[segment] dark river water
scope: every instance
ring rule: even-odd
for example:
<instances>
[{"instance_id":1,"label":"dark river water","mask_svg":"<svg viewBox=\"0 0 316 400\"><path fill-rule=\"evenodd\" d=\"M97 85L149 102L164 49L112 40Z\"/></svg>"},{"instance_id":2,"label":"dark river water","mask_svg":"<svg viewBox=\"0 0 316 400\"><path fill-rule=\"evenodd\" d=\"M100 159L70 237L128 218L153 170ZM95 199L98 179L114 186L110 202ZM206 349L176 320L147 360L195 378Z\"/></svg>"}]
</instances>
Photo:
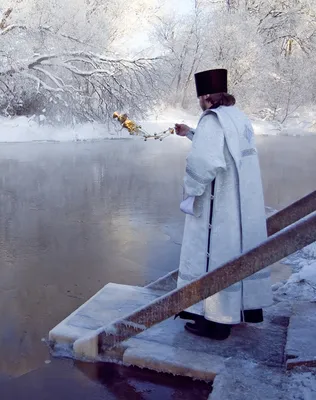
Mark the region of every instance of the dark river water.
<instances>
[{"instance_id":1,"label":"dark river water","mask_svg":"<svg viewBox=\"0 0 316 400\"><path fill-rule=\"evenodd\" d=\"M181 186L186 154L190 144L186 139L171 138L161 142L145 142L138 140L118 140L90 143L52 143L0 144L0 250L1 254L0 275L0 313L1 317L0 340L0 373L12 376L19 376L42 366L49 357L47 349L40 339L47 336L48 331L108 282L136 285L144 285L178 267L178 263L184 218L178 207L183 194ZM281 208L316 188L316 137L259 137L257 141L261 162L266 202L267 207Z\"/></svg>"}]
</instances>

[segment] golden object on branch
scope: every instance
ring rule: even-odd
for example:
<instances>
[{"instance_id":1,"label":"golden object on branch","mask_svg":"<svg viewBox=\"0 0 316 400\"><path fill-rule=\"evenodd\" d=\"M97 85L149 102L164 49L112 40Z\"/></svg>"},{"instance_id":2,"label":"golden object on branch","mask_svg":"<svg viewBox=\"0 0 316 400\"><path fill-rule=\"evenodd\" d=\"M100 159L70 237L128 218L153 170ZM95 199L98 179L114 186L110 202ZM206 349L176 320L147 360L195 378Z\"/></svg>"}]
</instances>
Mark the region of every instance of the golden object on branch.
<instances>
[{"instance_id":1,"label":"golden object on branch","mask_svg":"<svg viewBox=\"0 0 316 400\"><path fill-rule=\"evenodd\" d=\"M127 119L126 119L122 126L128 130L130 134L136 134L138 131L140 127L134 121Z\"/></svg>"},{"instance_id":2,"label":"golden object on branch","mask_svg":"<svg viewBox=\"0 0 316 400\"><path fill-rule=\"evenodd\" d=\"M115 119L117 119L122 125L127 119L127 114L119 114L118 112L114 112L113 117Z\"/></svg>"},{"instance_id":3,"label":"golden object on branch","mask_svg":"<svg viewBox=\"0 0 316 400\"><path fill-rule=\"evenodd\" d=\"M122 127L127 129L131 135L138 134L139 130L141 127L139 126L133 121L129 119L128 118L127 114L119 114L118 112L114 112L113 117L113 118L118 120L121 123Z\"/></svg>"},{"instance_id":4,"label":"golden object on branch","mask_svg":"<svg viewBox=\"0 0 316 400\"><path fill-rule=\"evenodd\" d=\"M128 118L127 114L121 114L117 112L113 112L113 118L117 120L121 123L122 127L128 130L131 136L132 135L141 135L143 136L145 141L147 141L147 139L151 138L162 141L163 139L171 134L174 134L175 130L173 128L169 128L166 130L160 133L156 133L152 134L148 133L139 125L138 125L133 121Z\"/></svg>"}]
</instances>

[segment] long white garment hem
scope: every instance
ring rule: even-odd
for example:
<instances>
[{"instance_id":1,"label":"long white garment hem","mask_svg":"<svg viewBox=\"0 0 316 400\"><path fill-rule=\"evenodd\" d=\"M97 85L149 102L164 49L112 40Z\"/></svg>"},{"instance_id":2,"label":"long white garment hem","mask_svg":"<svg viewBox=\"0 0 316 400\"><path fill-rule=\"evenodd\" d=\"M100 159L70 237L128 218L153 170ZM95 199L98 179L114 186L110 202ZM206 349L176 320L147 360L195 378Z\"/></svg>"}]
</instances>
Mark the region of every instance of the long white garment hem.
<instances>
[{"instance_id":1,"label":"long white garment hem","mask_svg":"<svg viewBox=\"0 0 316 400\"><path fill-rule=\"evenodd\" d=\"M195 197L195 209L197 217L187 214L182 245L179 270L178 288L206 273L206 257L209 252L209 272L215 269L261 243L267 238L265 213L258 155L255 146L253 131L250 121L235 107L221 107L215 110L209 110L204 113L194 134L192 148L187 158L187 166L184 184L186 195ZM187 311L201 315L214 322L232 324L240 323L240 311L263 308L272 304L272 295L269 271L265 270L191 307ZM210 187L215 178L215 183L210 249L207 248L211 194Z\"/></svg>"}]
</instances>

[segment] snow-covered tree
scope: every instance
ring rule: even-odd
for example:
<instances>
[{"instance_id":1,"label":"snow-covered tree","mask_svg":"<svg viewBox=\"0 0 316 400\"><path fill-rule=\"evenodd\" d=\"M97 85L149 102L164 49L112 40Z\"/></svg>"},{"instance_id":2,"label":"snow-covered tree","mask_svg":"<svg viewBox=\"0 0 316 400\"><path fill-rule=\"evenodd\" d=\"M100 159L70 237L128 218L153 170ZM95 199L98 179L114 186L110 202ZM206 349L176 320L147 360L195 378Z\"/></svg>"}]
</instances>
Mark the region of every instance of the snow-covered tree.
<instances>
[{"instance_id":1,"label":"snow-covered tree","mask_svg":"<svg viewBox=\"0 0 316 400\"><path fill-rule=\"evenodd\" d=\"M224 67L229 70L230 90L245 109L283 121L300 105L306 105L316 100L316 82L313 78L316 60L316 0L192 0L191 12L184 14L175 10L172 14L167 0L131 0L126 7L126 0L79 0L75 1L53 0L2 0L0 14L0 113L8 115L19 113L46 113L50 118L64 122L100 119L104 120L115 108L129 109L136 113L153 107L157 102L190 108L197 104L194 86L194 73L202 69Z\"/></svg>"},{"instance_id":2,"label":"snow-covered tree","mask_svg":"<svg viewBox=\"0 0 316 400\"><path fill-rule=\"evenodd\" d=\"M117 0L105 5L101 2L85 0L66 3L60 0L16 0L12 6L4 10L0 19L0 42L1 46L0 79L0 107L5 115L43 113L55 122L70 123L88 120L104 120L116 109L133 110L134 114L146 111L154 99L158 87L155 81L155 69L159 62L158 58L146 57L126 57L129 51L120 51L118 44L117 35L121 38L133 31L131 24L144 17L148 11L140 1L135 1L130 9L134 14L130 17L122 0Z\"/></svg>"},{"instance_id":3,"label":"snow-covered tree","mask_svg":"<svg viewBox=\"0 0 316 400\"><path fill-rule=\"evenodd\" d=\"M203 11L202 4L197 0L194 3L192 14L188 15L178 15L174 14L161 15L157 17L152 36L153 40L159 43L166 58L163 80L167 83L168 93L167 97L170 101L183 107L187 107L192 94L192 85L194 74L201 64L206 45L203 31L206 25L207 17Z\"/></svg>"},{"instance_id":4,"label":"snow-covered tree","mask_svg":"<svg viewBox=\"0 0 316 400\"><path fill-rule=\"evenodd\" d=\"M316 85L311 78L316 60L315 41L316 23L315 14L316 0L268 0L196 0L193 5L191 14L186 16L168 15L161 16L155 26L155 40L159 42L168 58L168 64L165 68L165 74L171 93L168 98L184 107L191 106L196 102L195 98L193 76L195 71L210 68L223 67L229 69L230 91L237 96L238 102L252 112L265 111L266 116L283 121L300 105L309 104L316 95Z\"/></svg>"},{"instance_id":5,"label":"snow-covered tree","mask_svg":"<svg viewBox=\"0 0 316 400\"><path fill-rule=\"evenodd\" d=\"M223 67L229 69L230 83L230 90L236 94L241 94L245 97L250 95L253 88L253 81L259 64L264 62L262 50L256 24L248 17L241 13L232 13L215 10L205 14L205 4L197 3L191 15L177 19L175 16L167 16L160 18L156 26L155 37L160 43L168 57L169 70L166 76L171 80L168 86L172 91L172 99L184 107L191 106L195 102L194 79L194 73L203 69ZM248 40L244 41L247 35ZM247 23L244 22L247 17Z\"/></svg>"}]
</instances>

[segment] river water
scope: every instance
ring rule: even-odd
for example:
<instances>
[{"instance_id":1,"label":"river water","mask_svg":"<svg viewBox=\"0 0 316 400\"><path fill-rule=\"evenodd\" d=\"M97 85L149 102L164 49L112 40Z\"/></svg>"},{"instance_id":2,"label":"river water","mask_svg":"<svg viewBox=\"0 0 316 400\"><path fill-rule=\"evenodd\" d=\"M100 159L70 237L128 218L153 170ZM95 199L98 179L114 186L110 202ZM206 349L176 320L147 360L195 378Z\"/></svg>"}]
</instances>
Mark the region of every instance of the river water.
<instances>
[{"instance_id":1,"label":"river water","mask_svg":"<svg viewBox=\"0 0 316 400\"><path fill-rule=\"evenodd\" d=\"M0 372L13 376L19 376L39 367L49 358L47 349L40 339L47 336L48 331L108 282L136 285L145 285L177 267L184 219L178 207L183 193L181 186L186 154L191 143L185 139L169 138L163 142L132 140L112 140L91 143L50 143L2 144L0 150L0 250L1 254L0 277L0 312L1 318L0 341ZM257 137L265 193L266 205L279 209L315 189L316 163L316 137L275 137Z\"/></svg>"}]
</instances>

